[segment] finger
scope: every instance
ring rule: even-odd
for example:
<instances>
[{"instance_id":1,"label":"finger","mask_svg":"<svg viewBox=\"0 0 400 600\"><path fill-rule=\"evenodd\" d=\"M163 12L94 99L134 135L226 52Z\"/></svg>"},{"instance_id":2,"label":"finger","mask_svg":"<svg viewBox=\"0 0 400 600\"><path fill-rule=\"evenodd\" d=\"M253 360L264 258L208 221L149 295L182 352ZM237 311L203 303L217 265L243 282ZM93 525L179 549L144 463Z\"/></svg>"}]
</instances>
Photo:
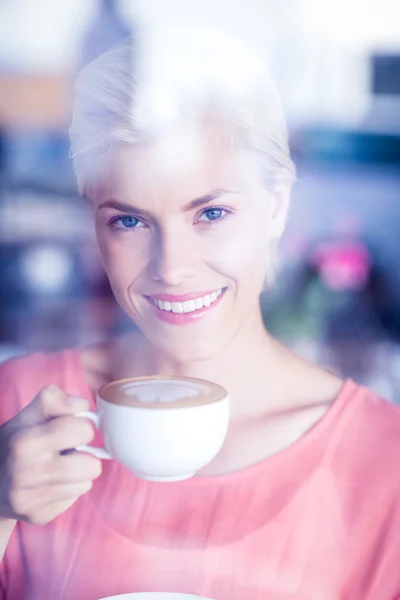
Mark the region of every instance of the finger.
<instances>
[{"instance_id":1,"label":"finger","mask_svg":"<svg viewBox=\"0 0 400 600\"><path fill-rule=\"evenodd\" d=\"M78 412L89 410L89 401L85 399L76 397L69 396L57 386L50 385L44 387L38 394L31 403L27 406L12 420L12 424L24 427L30 427L44 423L53 418L74 414Z\"/></svg>"},{"instance_id":2,"label":"finger","mask_svg":"<svg viewBox=\"0 0 400 600\"><path fill-rule=\"evenodd\" d=\"M48 494L46 495L48 502L54 503L68 501L72 499L75 499L85 494L91 490L93 486L93 481L86 481L82 482L69 484L62 484L54 485L48 488Z\"/></svg>"},{"instance_id":3,"label":"finger","mask_svg":"<svg viewBox=\"0 0 400 600\"><path fill-rule=\"evenodd\" d=\"M56 502L39 509L30 515L21 518L29 523L33 525L46 525L60 515L70 508L80 497L76 497L69 500Z\"/></svg>"},{"instance_id":4,"label":"finger","mask_svg":"<svg viewBox=\"0 0 400 600\"><path fill-rule=\"evenodd\" d=\"M23 490L34 489L50 485L61 485L79 483L96 480L101 474L102 470L102 465L101 460L91 455L84 453L76 452L70 455L53 457L51 460L31 465L23 465L14 469L11 475L11 487L15 490Z\"/></svg>"},{"instance_id":5,"label":"finger","mask_svg":"<svg viewBox=\"0 0 400 600\"><path fill-rule=\"evenodd\" d=\"M53 453L58 453L63 450L74 448L77 446L89 444L93 440L95 433L94 425L87 419L68 416L55 419L43 426L43 434L42 439L44 451L49 451Z\"/></svg>"},{"instance_id":6,"label":"finger","mask_svg":"<svg viewBox=\"0 0 400 600\"><path fill-rule=\"evenodd\" d=\"M83 452L77 452L70 455L56 457L54 461L54 472L51 481L53 484L74 483L83 483L89 481L93 481L100 477L102 470L102 462L99 458Z\"/></svg>"},{"instance_id":7,"label":"finger","mask_svg":"<svg viewBox=\"0 0 400 600\"><path fill-rule=\"evenodd\" d=\"M27 490L20 490L10 494L10 505L14 515L23 515L29 518L53 504L63 502L74 501L79 497L90 491L93 485L91 481L81 482L82 483L63 484L52 486L44 486Z\"/></svg>"},{"instance_id":8,"label":"finger","mask_svg":"<svg viewBox=\"0 0 400 600\"><path fill-rule=\"evenodd\" d=\"M87 419L82 419L71 416L55 418L44 424L29 428L15 435L10 442L10 454L13 465L23 464L26 466L46 461L63 450L76 447L75 446L88 444L93 440L94 434L94 428L91 422Z\"/></svg>"}]
</instances>

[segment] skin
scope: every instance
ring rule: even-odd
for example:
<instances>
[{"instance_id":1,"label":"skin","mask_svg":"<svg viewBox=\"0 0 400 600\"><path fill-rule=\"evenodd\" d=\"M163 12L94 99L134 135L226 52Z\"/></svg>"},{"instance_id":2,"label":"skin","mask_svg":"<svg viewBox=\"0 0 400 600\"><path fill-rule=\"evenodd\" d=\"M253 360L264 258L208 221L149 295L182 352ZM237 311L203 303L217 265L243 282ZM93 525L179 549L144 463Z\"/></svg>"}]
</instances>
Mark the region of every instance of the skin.
<instances>
[{"instance_id":1,"label":"skin","mask_svg":"<svg viewBox=\"0 0 400 600\"><path fill-rule=\"evenodd\" d=\"M222 453L197 476L220 474L243 468L285 448L307 432L325 413L340 390L342 382L339 378L299 358L272 338L264 328L259 301L264 284L270 244L280 236L284 226L290 189L267 190L263 184L257 164L251 155L236 148L231 139L215 127L198 129L186 126L169 133L145 147L128 147L113 156L101 179L90 191L97 238L102 260L117 301L137 326L136 333L84 350L82 362L88 382L94 390L107 381L125 377L158 373L192 376L215 381L229 390L232 404L230 429ZM0 460L0 555L18 518L37 524L45 524L60 514L91 488L92 481L101 474L101 462L93 456L77 453L60 456L60 450L89 443L93 438L93 427L87 420L72 417L76 412L87 410L88 403L73 404L63 391L52 386L43 389L26 409L0 428L1 453ZM222 289L226 290L218 305L190 324L177 326L158 320L145 297L165 293L173 295ZM126 205L123 210L116 209L115 202Z\"/></svg>"},{"instance_id":2,"label":"skin","mask_svg":"<svg viewBox=\"0 0 400 600\"><path fill-rule=\"evenodd\" d=\"M224 139L211 134L195 135L190 129L177 132L144 149L131 147L124 150L113 164L112 174L92 195L98 245L102 259L117 301L142 332L144 345L168 363L168 369L177 369L179 365L207 361L219 354L234 341L239 344L248 331L257 332L261 326L259 298L265 278L268 236L267 231L273 197L261 184L254 161L248 155L240 154ZM209 291L227 287L221 306L196 323L186 327L170 327L154 316L143 296L154 296L161 293L178 294ZM135 228L109 227L110 219L129 213L103 205L111 200L124 203L130 209L132 216L140 218ZM221 208L225 211L221 219L210 221L206 209ZM206 205L186 209L189 202L210 196L214 197ZM139 217L141 211L145 211L143 218Z\"/></svg>"},{"instance_id":3,"label":"skin","mask_svg":"<svg viewBox=\"0 0 400 600\"><path fill-rule=\"evenodd\" d=\"M77 499L91 489L93 480L101 475L101 462L91 455L78 453L60 456L60 450L91 442L95 434L91 425L86 419L76 419L73 414L89 409L88 400L81 399L72 403L65 393L55 386L45 386L25 409L0 427L0 560L4 554L9 538L18 519L37 525L44 525L69 508Z\"/></svg>"},{"instance_id":4,"label":"skin","mask_svg":"<svg viewBox=\"0 0 400 600\"><path fill-rule=\"evenodd\" d=\"M218 474L249 465L293 443L320 419L340 390L342 382L338 377L297 357L270 336L263 325L259 299L264 284L270 244L280 236L284 227L290 191L288 187L277 190L266 190L255 158L234 145L230 137L215 129L194 130L186 127L167 134L145 148L129 147L114 158L108 174L91 192L97 239L104 266L119 304L139 328L136 333L102 348L90 349L84 357L87 375L94 388L108 380L146 374L165 373L198 377L216 382L228 389L232 400L231 427L223 450L204 473ZM145 297L165 293L173 295L226 288L220 304L196 323L180 326L166 324L155 317ZM219 190L207 205L188 208L188 203L200 198L209 198L214 190ZM227 211L221 220L209 221L207 210L214 208ZM122 212L114 203L125 204Z\"/></svg>"}]
</instances>

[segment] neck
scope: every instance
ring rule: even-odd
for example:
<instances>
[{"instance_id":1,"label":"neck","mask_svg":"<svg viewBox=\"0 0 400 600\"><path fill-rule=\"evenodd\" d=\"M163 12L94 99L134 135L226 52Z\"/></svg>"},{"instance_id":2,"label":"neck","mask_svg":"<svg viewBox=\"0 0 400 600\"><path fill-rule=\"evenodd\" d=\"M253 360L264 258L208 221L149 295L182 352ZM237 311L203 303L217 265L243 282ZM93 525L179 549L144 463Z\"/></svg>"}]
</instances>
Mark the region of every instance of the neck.
<instances>
[{"instance_id":1,"label":"neck","mask_svg":"<svg viewBox=\"0 0 400 600\"><path fill-rule=\"evenodd\" d=\"M213 381L227 389L231 398L233 419L245 419L254 417L276 404L278 397L282 395L281 391L285 368L290 353L277 343L266 331L260 313L246 323L231 343L212 358L200 362L178 363L169 356L161 352L139 333L126 338L115 354L115 361L118 365L118 378L132 375L131 365L135 363L135 374L167 373L171 375L193 377Z\"/></svg>"}]
</instances>

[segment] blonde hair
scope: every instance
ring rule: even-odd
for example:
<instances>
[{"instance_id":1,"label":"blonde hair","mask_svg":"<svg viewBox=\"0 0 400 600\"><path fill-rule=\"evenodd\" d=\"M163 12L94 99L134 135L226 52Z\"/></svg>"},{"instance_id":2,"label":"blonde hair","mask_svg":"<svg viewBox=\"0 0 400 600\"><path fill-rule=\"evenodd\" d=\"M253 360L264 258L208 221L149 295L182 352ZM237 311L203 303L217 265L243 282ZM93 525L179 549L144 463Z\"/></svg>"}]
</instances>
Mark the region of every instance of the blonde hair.
<instances>
[{"instance_id":1,"label":"blonde hair","mask_svg":"<svg viewBox=\"0 0 400 600\"><path fill-rule=\"evenodd\" d=\"M82 71L75 84L75 98L72 123L70 130L71 154L80 192L83 193L101 170L99 161L112 150L127 144L142 144L156 138L159 133L185 119L197 119L212 118L228 125L232 136L259 157L263 177L268 185L295 179L295 167L290 157L285 120L279 95L269 72L258 56L239 40L225 33L195 26L170 26L142 31L97 58Z\"/></svg>"}]
</instances>

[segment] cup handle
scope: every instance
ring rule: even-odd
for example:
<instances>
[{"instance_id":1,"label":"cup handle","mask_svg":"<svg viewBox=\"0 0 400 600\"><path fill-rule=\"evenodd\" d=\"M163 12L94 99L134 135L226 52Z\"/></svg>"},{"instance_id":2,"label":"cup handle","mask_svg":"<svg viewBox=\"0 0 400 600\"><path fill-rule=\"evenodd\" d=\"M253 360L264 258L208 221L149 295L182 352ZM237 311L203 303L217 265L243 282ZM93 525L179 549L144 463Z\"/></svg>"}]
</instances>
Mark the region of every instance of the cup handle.
<instances>
[{"instance_id":1,"label":"cup handle","mask_svg":"<svg viewBox=\"0 0 400 600\"><path fill-rule=\"evenodd\" d=\"M112 460L113 458L104 448L100 448L88 445L80 445L75 448L76 451L83 451L91 454L99 459ZM97 428L99 427L99 417L97 413L93 411L86 411L77 413L73 416L81 418L86 418L90 420L94 423Z\"/></svg>"}]
</instances>

